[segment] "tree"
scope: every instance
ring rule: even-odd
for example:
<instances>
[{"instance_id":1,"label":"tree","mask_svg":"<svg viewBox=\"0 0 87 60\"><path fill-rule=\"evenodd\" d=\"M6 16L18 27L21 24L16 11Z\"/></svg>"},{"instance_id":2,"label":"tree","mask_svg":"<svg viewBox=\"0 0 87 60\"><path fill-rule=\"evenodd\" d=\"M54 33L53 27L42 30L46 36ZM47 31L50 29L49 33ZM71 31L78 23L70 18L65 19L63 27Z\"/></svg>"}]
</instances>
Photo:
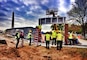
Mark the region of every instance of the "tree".
<instances>
[{"instance_id":1,"label":"tree","mask_svg":"<svg viewBox=\"0 0 87 60\"><path fill-rule=\"evenodd\" d=\"M52 30L63 30L63 25L61 24L53 24L51 27Z\"/></svg>"},{"instance_id":2,"label":"tree","mask_svg":"<svg viewBox=\"0 0 87 60\"><path fill-rule=\"evenodd\" d=\"M51 27L52 30L57 30L58 29L58 25L56 24L52 24Z\"/></svg>"},{"instance_id":3,"label":"tree","mask_svg":"<svg viewBox=\"0 0 87 60\"><path fill-rule=\"evenodd\" d=\"M63 30L63 24L58 24L58 28L59 30Z\"/></svg>"},{"instance_id":4,"label":"tree","mask_svg":"<svg viewBox=\"0 0 87 60\"><path fill-rule=\"evenodd\" d=\"M67 28L69 29L67 30L75 32L80 33L82 32L81 25L75 25L73 24Z\"/></svg>"},{"instance_id":5,"label":"tree","mask_svg":"<svg viewBox=\"0 0 87 60\"><path fill-rule=\"evenodd\" d=\"M87 0L75 0L75 3L73 5L72 3L73 7L67 14L75 20L81 24L82 28L82 30L84 38L85 38L85 19L87 16Z\"/></svg>"}]
</instances>

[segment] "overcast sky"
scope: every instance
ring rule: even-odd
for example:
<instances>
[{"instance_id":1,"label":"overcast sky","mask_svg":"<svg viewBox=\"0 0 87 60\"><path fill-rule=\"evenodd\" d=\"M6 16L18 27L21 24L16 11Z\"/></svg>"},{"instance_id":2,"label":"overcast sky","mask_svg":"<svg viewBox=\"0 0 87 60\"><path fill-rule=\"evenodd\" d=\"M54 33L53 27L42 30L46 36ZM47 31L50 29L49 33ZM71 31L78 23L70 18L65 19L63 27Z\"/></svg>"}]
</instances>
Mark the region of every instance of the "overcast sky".
<instances>
[{"instance_id":1,"label":"overcast sky","mask_svg":"<svg viewBox=\"0 0 87 60\"><path fill-rule=\"evenodd\" d=\"M31 26L36 27L34 26L38 25L38 19L46 16L46 10L50 8L57 8L58 10L58 15L63 16L68 16L66 15L67 11L69 11L72 7L72 5L71 4L76 0L0 0L0 28L1 30L9 28L11 28L12 13L13 10L15 14L15 27L27 27Z\"/></svg>"}]
</instances>

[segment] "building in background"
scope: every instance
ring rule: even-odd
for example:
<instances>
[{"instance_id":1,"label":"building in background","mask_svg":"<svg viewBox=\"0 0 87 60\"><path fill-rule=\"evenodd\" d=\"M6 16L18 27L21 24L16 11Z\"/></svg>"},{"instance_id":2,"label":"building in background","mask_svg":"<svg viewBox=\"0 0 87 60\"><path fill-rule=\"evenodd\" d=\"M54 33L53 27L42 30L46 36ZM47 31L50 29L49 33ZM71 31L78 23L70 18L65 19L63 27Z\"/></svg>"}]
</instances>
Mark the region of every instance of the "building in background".
<instances>
[{"instance_id":1,"label":"building in background","mask_svg":"<svg viewBox=\"0 0 87 60\"><path fill-rule=\"evenodd\" d=\"M25 32L24 33L25 39L28 33L30 29L31 31L32 29L32 33L34 33L35 29L36 28L30 27L20 27L18 28L6 29L5 33L8 34L12 35L13 37L15 35L16 31L17 30Z\"/></svg>"}]
</instances>

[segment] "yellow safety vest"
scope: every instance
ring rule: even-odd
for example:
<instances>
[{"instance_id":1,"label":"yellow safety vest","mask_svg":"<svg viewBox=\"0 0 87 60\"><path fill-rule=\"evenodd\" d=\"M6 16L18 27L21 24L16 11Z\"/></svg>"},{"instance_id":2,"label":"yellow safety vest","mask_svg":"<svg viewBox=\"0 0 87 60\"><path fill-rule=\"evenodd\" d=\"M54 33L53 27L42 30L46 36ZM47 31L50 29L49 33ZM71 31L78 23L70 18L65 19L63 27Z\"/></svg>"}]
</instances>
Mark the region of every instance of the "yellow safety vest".
<instances>
[{"instance_id":1,"label":"yellow safety vest","mask_svg":"<svg viewBox=\"0 0 87 60\"><path fill-rule=\"evenodd\" d=\"M15 38L20 38L20 33L17 33L17 37L16 35Z\"/></svg>"},{"instance_id":2,"label":"yellow safety vest","mask_svg":"<svg viewBox=\"0 0 87 60\"><path fill-rule=\"evenodd\" d=\"M59 41L62 41L63 39L63 35L60 33L57 34L57 39L55 40Z\"/></svg>"},{"instance_id":3,"label":"yellow safety vest","mask_svg":"<svg viewBox=\"0 0 87 60\"><path fill-rule=\"evenodd\" d=\"M28 36L26 37L31 38L31 33L28 33Z\"/></svg>"},{"instance_id":4,"label":"yellow safety vest","mask_svg":"<svg viewBox=\"0 0 87 60\"><path fill-rule=\"evenodd\" d=\"M69 35L69 39L73 39L73 34L71 32Z\"/></svg>"},{"instance_id":5,"label":"yellow safety vest","mask_svg":"<svg viewBox=\"0 0 87 60\"><path fill-rule=\"evenodd\" d=\"M51 38L50 34L46 34L45 37L46 37L46 41L50 41L50 36Z\"/></svg>"},{"instance_id":6,"label":"yellow safety vest","mask_svg":"<svg viewBox=\"0 0 87 60\"><path fill-rule=\"evenodd\" d=\"M52 38L56 38L56 32L52 32Z\"/></svg>"}]
</instances>

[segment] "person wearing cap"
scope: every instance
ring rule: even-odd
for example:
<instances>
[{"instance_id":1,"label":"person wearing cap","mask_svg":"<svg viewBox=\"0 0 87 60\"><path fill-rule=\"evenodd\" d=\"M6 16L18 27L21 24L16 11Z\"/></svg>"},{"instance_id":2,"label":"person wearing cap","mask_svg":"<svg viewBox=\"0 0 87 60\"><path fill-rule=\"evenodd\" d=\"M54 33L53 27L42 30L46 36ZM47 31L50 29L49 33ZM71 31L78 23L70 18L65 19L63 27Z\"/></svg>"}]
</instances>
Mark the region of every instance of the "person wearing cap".
<instances>
[{"instance_id":1,"label":"person wearing cap","mask_svg":"<svg viewBox=\"0 0 87 60\"><path fill-rule=\"evenodd\" d=\"M32 33L30 29L28 35L29 36L27 36L30 41L29 44L30 46L31 44Z\"/></svg>"},{"instance_id":2,"label":"person wearing cap","mask_svg":"<svg viewBox=\"0 0 87 60\"><path fill-rule=\"evenodd\" d=\"M49 49L49 46L51 37L48 31L45 36L46 46L47 49Z\"/></svg>"},{"instance_id":3,"label":"person wearing cap","mask_svg":"<svg viewBox=\"0 0 87 60\"><path fill-rule=\"evenodd\" d=\"M51 35L52 41L52 45L55 44L56 46L56 31L54 29L52 32L52 37Z\"/></svg>"},{"instance_id":4,"label":"person wearing cap","mask_svg":"<svg viewBox=\"0 0 87 60\"><path fill-rule=\"evenodd\" d=\"M62 47L63 35L61 31L58 31L57 34L57 40L56 38L57 44L57 50L61 50Z\"/></svg>"},{"instance_id":5,"label":"person wearing cap","mask_svg":"<svg viewBox=\"0 0 87 60\"><path fill-rule=\"evenodd\" d=\"M16 40L17 38L16 48L18 48L18 46L20 38L20 31L17 30L16 34L15 35Z\"/></svg>"}]
</instances>

